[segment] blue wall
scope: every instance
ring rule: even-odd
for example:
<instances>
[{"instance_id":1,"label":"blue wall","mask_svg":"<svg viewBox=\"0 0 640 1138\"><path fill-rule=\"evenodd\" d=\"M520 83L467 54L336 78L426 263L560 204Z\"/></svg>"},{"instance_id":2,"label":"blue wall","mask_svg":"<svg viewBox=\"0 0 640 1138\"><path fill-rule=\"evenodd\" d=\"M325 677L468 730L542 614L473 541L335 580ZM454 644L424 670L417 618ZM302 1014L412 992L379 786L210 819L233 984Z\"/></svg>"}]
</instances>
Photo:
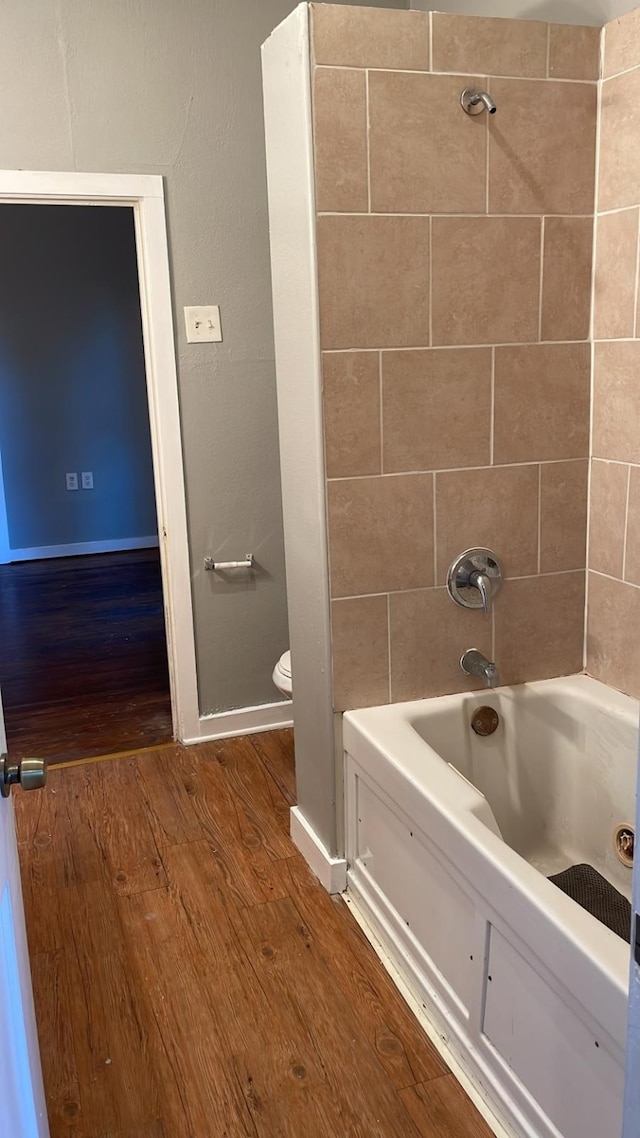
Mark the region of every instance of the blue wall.
<instances>
[{"instance_id":1,"label":"blue wall","mask_svg":"<svg viewBox=\"0 0 640 1138\"><path fill-rule=\"evenodd\" d=\"M106 541L151 537L157 532L132 208L4 204L0 206L0 440L10 545L14 549ZM93 471L94 491L68 492L65 486L65 472Z\"/></svg>"}]
</instances>

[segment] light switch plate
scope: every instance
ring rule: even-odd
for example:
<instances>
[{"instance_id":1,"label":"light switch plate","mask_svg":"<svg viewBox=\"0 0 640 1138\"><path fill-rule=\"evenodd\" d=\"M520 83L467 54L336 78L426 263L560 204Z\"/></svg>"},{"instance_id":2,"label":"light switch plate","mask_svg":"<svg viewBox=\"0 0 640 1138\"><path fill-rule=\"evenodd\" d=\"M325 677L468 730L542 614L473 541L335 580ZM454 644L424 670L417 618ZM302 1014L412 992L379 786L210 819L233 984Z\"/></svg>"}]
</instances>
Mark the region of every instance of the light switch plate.
<instances>
[{"instance_id":1,"label":"light switch plate","mask_svg":"<svg viewBox=\"0 0 640 1138\"><path fill-rule=\"evenodd\" d=\"M219 306L192 306L184 308L187 340L189 343L208 342L222 342L222 335Z\"/></svg>"}]
</instances>

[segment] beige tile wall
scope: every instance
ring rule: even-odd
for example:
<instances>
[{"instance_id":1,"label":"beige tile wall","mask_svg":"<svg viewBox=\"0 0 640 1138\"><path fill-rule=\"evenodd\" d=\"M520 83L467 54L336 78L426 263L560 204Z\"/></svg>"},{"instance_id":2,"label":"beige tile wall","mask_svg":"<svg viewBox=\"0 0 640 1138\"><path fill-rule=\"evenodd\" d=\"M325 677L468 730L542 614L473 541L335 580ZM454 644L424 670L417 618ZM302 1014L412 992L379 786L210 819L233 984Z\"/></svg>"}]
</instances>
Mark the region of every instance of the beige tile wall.
<instances>
[{"instance_id":1,"label":"beige tile wall","mask_svg":"<svg viewBox=\"0 0 640 1138\"><path fill-rule=\"evenodd\" d=\"M473 686L458 669L460 653L474 645L496 660L506 682L564 674L582 669L590 390L590 309L599 31L591 27L312 4L318 257L332 606L335 706L341 709L457 691ZM491 618L456 607L445 592L446 569L454 555L473 545L492 546L504 562L508 579ZM458 104L462 88L473 83L491 91L499 110L495 116L466 117Z\"/></svg>"},{"instance_id":2,"label":"beige tile wall","mask_svg":"<svg viewBox=\"0 0 640 1138\"><path fill-rule=\"evenodd\" d=\"M593 424L588 567L587 670L597 678L636 697L640 696L640 445L640 322L638 318L638 240L640 205L640 124L636 110L640 94L640 9L605 26L596 230L596 260L594 284L594 340Z\"/></svg>"}]
</instances>

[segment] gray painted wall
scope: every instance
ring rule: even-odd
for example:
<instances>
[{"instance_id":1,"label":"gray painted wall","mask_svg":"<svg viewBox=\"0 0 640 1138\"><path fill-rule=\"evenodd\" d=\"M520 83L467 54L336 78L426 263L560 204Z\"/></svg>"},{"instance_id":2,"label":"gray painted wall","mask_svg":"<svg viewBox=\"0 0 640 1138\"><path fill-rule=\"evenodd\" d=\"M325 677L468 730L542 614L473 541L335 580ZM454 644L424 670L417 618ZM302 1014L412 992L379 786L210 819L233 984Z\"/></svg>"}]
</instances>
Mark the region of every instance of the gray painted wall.
<instances>
[{"instance_id":1,"label":"gray painted wall","mask_svg":"<svg viewBox=\"0 0 640 1138\"><path fill-rule=\"evenodd\" d=\"M610 20L635 8L637 4L628 0L411 0L409 7L413 10L427 11L432 10L461 14L516 18L601 26Z\"/></svg>"},{"instance_id":2,"label":"gray painted wall","mask_svg":"<svg viewBox=\"0 0 640 1138\"><path fill-rule=\"evenodd\" d=\"M4 168L158 173L165 176L178 357L201 712L257 704L278 698L270 679L273 665L288 643L276 416L260 58L260 44L295 5L291 0L122 0L116 4L95 0L2 0L0 157ZM221 304L224 341L221 345L186 345L182 306L201 303ZM253 551L261 567L252 585L219 583L201 569L205 553L234 559Z\"/></svg>"},{"instance_id":3,"label":"gray painted wall","mask_svg":"<svg viewBox=\"0 0 640 1138\"><path fill-rule=\"evenodd\" d=\"M10 544L15 549L154 536L157 529L132 209L0 204L0 439ZM65 471L93 471L94 490L69 492L65 489Z\"/></svg>"}]
</instances>

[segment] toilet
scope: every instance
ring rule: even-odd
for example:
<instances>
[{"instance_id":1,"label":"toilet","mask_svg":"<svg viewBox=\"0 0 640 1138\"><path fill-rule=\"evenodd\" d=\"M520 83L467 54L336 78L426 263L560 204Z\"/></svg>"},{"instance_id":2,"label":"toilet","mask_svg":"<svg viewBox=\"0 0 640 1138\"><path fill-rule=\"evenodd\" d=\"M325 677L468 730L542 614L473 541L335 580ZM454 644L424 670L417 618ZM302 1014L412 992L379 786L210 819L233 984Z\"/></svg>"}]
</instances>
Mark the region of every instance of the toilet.
<instances>
[{"instance_id":1,"label":"toilet","mask_svg":"<svg viewBox=\"0 0 640 1138\"><path fill-rule=\"evenodd\" d=\"M291 651L285 651L276 664L272 676L273 682L278 690L288 699L292 699L292 682L291 659Z\"/></svg>"}]
</instances>

